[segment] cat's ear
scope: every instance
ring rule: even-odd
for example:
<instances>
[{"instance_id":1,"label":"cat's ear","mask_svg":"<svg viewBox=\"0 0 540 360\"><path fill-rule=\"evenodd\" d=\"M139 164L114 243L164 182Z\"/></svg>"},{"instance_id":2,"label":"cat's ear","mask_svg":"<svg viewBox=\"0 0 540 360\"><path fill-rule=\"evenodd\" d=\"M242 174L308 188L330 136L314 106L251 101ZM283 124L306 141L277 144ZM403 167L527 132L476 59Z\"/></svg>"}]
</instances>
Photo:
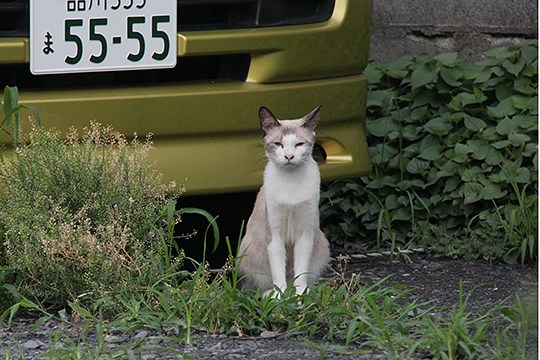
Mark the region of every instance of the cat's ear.
<instances>
[{"instance_id":1,"label":"cat's ear","mask_svg":"<svg viewBox=\"0 0 540 360\"><path fill-rule=\"evenodd\" d=\"M302 126L313 132L315 132L318 120L319 120L320 116L320 112L322 105L320 105L312 111L310 113L303 117L304 122L303 122Z\"/></svg>"},{"instance_id":2,"label":"cat's ear","mask_svg":"<svg viewBox=\"0 0 540 360\"><path fill-rule=\"evenodd\" d=\"M266 134L272 129L276 127L280 126L280 124L276 117L275 117L269 109L263 106L259 110L259 115L261 127L264 134Z\"/></svg>"}]
</instances>

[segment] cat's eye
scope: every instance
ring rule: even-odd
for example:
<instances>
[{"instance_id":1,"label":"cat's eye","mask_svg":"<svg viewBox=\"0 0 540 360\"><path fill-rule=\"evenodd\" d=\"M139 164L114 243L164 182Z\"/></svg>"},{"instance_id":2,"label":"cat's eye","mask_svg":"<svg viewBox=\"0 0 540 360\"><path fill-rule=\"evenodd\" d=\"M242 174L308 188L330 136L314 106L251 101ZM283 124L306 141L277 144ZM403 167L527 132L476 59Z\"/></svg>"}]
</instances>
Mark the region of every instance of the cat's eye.
<instances>
[{"instance_id":1,"label":"cat's eye","mask_svg":"<svg viewBox=\"0 0 540 360\"><path fill-rule=\"evenodd\" d=\"M304 143L302 142L300 142L296 144L295 147L299 147L304 145Z\"/></svg>"},{"instance_id":2,"label":"cat's eye","mask_svg":"<svg viewBox=\"0 0 540 360\"><path fill-rule=\"evenodd\" d=\"M283 144L280 142L274 142L274 145L278 147L283 147Z\"/></svg>"}]
</instances>

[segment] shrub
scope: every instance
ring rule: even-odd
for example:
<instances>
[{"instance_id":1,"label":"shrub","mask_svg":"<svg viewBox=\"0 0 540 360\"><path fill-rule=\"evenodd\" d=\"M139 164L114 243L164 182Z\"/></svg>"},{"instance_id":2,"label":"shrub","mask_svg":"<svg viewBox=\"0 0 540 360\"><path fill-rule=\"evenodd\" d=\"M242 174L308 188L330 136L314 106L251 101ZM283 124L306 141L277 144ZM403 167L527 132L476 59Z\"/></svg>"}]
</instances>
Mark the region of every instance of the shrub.
<instances>
[{"instance_id":1,"label":"shrub","mask_svg":"<svg viewBox=\"0 0 540 360\"><path fill-rule=\"evenodd\" d=\"M527 249L525 256L506 256L508 262L535 258L537 245L536 231L538 98L537 93L537 42L529 42L520 46L494 49L485 53L485 60L473 64L460 61L455 53L430 56L403 57L387 64L370 63L366 70L369 81L367 108L367 126L369 149L373 167L372 173L355 181L330 184L322 194L321 216L325 230L337 244L356 247L389 247L404 246L412 240L433 249L445 242L438 250L451 255L451 242L472 237L478 240L478 248L461 248L458 252L480 255L490 259L514 252L516 248ZM525 246L519 236L514 236L516 222L511 226L509 216L516 216L516 212L531 211ZM495 234L501 242L489 244Z\"/></svg>"},{"instance_id":2,"label":"shrub","mask_svg":"<svg viewBox=\"0 0 540 360\"><path fill-rule=\"evenodd\" d=\"M62 141L58 131L35 128L30 132L27 144L17 147L16 154L5 165L3 179L4 195L1 201L0 222L5 231L5 249L9 266L22 274L24 280L20 290L22 295L50 304L64 304L69 301L82 303L99 299L110 299L134 288L155 282L166 273L168 228L160 222L167 203L166 193L173 190L173 186L162 185L160 175L153 171L148 161L151 144L150 137L143 142L135 139L131 142L111 128L92 123L80 139L76 130L71 130Z\"/></svg>"}]
</instances>

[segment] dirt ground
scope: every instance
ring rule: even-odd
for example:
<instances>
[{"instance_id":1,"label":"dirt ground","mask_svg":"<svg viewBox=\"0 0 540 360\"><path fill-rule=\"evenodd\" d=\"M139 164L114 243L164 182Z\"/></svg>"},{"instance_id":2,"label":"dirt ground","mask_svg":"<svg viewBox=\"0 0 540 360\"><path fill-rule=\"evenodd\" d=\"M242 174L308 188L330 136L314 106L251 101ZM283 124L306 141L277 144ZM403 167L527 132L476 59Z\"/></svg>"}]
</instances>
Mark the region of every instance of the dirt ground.
<instances>
[{"instance_id":1,"label":"dirt ground","mask_svg":"<svg viewBox=\"0 0 540 360\"><path fill-rule=\"evenodd\" d=\"M412 291L408 295L411 301L432 301L432 305L438 305L451 307L457 304L459 295L459 282L462 281L464 294L471 293L467 309L474 312L493 307L506 299L512 300L516 294L527 296L537 293L538 287L538 265L514 266L499 263L491 264L484 261L455 260L439 258L430 258L423 254L410 254L408 261L398 261L390 262L388 256L360 255L348 254L333 261L333 267L339 271L344 270L347 277L357 274L363 284L368 285L388 276L385 285L403 284L410 287ZM239 360L248 359L318 359L320 354L318 350L304 344L303 339L288 335L280 336L264 333L259 336L236 338L223 335L194 334L192 346L164 341L145 331L140 331L135 333L116 336L110 342L109 347L117 347L135 339L148 338L147 345L152 345L153 349L142 353L141 359L175 359L179 358ZM16 357L12 355L24 353L24 359L38 359L46 351L49 337L61 325L53 322L46 323L33 334L28 331L33 322L29 319L20 319L10 328L0 324L0 349L6 359ZM383 354L357 355L345 355L331 352L326 354L325 359L387 359ZM529 344L532 359L538 358L538 347L537 338ZM171 349L160 351L155 349L156 344ZM421 353L413 359L425 359ZM333 273L329 272L324 277L333 277ZM186 355L174 354L173 349Z\"/></svg>"}]
</instances>

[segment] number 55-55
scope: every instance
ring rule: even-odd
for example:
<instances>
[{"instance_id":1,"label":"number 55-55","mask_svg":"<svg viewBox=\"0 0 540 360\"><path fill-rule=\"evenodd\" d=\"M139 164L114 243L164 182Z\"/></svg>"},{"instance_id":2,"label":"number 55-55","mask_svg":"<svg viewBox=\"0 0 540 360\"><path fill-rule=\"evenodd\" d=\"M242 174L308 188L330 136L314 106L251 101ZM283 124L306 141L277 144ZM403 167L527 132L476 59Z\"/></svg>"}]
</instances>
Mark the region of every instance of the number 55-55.
<instances>
[{"instance_id":1,"label":"number 55-55","mask_svg":"<svg viewBox=\"0 0 540 360\"><path fill-rule=\"evenodd\" d=\"M146 23L146 18L142 16L127 17L127 39L132 40L137 42L138 48L136 52L127 54L127 59L132 62L138 62L144 57L146 49L146 43L144 34L140 31L141 27ZM95 64L102 63L107 57L109 42L107 38L99 30L99 28L108 25L108 18L93 18L89 20L89 41L97 41L100 45L100 52L96 54L90 54L89 61ZM75 28L84 26L82 19L67 19L65 22L65 32L64 37L66 42L71 42L75 44L76 48L76 53L72 56L66 56L65 61L68 64L73 65L77 64L81 61L84 51L83 41L80 36L75 33ZM152 58L157 61L162 61L169 55L171 42L168 35L165 31L159 29L160 24L170 22L170 16L166 15L157 15L152 17L152 38L162 39L163 47L163 51L152 53ZM112 36L112 44L120 44L122 40L121 36Z\"/></svg>"}]
</instances>

